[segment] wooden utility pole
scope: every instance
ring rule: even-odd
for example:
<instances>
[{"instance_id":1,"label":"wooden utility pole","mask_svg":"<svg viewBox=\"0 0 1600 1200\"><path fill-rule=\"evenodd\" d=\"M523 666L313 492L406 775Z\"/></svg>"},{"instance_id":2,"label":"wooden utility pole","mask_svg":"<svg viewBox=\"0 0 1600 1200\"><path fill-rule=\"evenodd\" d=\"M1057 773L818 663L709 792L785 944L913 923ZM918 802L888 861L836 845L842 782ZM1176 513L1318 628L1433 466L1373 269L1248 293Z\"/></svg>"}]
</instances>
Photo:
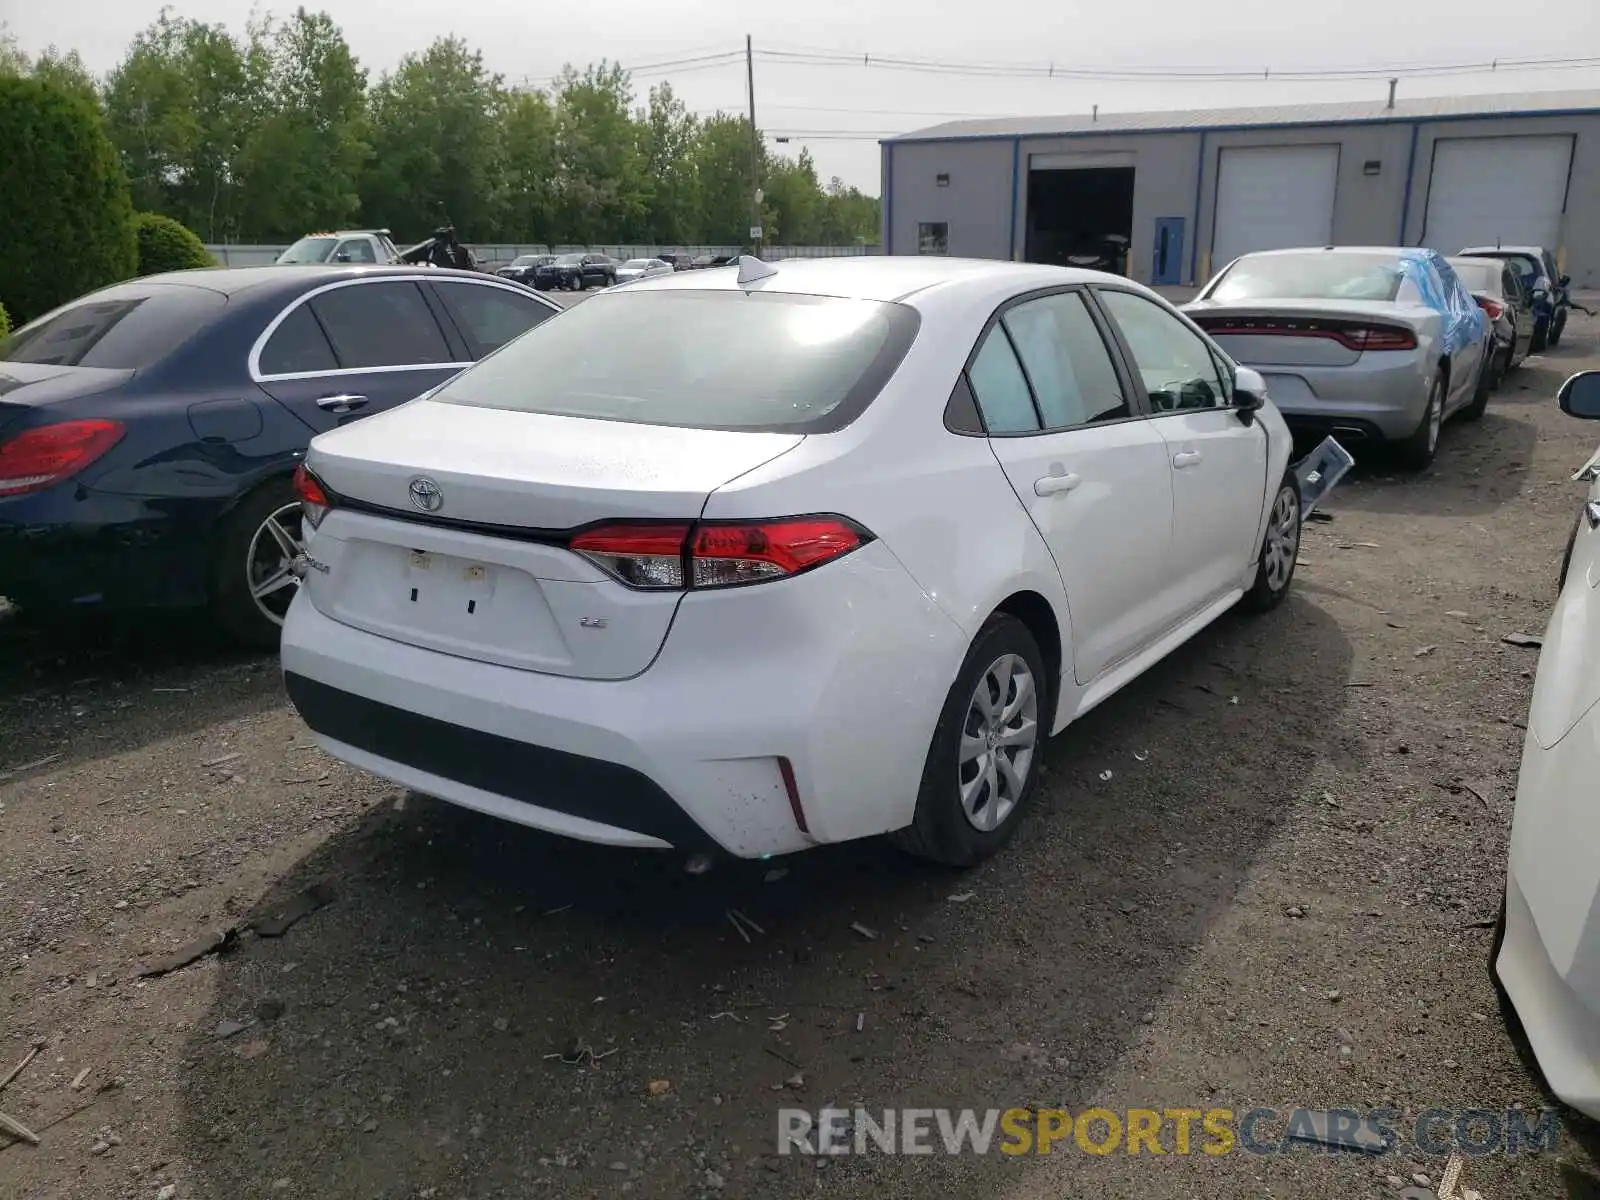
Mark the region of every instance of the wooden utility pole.
<instances>
[{"instance_id":1,"label":"wooden utility pole","mask_svg":"<svg viewBox=\"0 0 1600 1200\"><path fill-rule=\"evenodd\" d=\"M761 213L760 140L756 122L753 74L753 59L752 38L747 33L746 46L748 99L749 103L749 121L751 144L751 205L750 238L754 254L759 257L761 252L763 237Z\"/></svg>"}]
</instances>

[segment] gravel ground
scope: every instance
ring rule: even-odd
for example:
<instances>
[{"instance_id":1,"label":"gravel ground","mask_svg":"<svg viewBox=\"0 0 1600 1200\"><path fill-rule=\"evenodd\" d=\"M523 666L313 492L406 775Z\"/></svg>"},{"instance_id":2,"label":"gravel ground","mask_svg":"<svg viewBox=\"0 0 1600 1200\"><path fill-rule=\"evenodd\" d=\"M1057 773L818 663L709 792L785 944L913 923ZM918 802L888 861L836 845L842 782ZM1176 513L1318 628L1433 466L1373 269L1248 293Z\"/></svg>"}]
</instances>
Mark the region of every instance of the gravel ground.
<instances>
[{"instance_id":1,"label":"gravel ground","mask_svg":"<svg viewBox=\"0 0 1600 1200\"><path fill-rule=\"evenodd\" d=\"M1092 1155L814 1158L774 1154L781 1106L1111 1107L1539 1107L1547 1102L1504 1026L1485 968L1536 651L1502 644L1506 632L1543 632L1561 549L1582 491L1566 478L1593 448L1597 431L1561 416L1550 397L1565 372L1600 362L1599 322L1575 319L1567 344L1513 377L1479 426L1447 426L1440 461L1422 478L1387 477L1376 464L1335 494L1332 523L1310 525L1293 597L1266 619L1227 618L1053 744L1039 806L1007 854L958 877L908 863L877 844L831 848L773 864L733 864L693 878L672 858L567 844L399 791L321 757L284 701L273 663L197 643L192 622L0 636L0 1070L46 1046L0 1098L0 1108L41 1135L43 1145L0 1148L0 1197L242 1200L259 1196L342 1198L937 1196L1013 1200L1080 1195L1135 1198L1389 1196L1442 1163L1412 1156ZM1559 1153L1471 1161L1465 1182L1489 1199L1595 1195L1597 1130L1569 1114ZM198 935L242 928L230 951L149 980L139 969ZM259 927L314 884L327 904L274 939ZM732 906L761 926L748 943L726 918Z\"/></svg>"}]
</instances>

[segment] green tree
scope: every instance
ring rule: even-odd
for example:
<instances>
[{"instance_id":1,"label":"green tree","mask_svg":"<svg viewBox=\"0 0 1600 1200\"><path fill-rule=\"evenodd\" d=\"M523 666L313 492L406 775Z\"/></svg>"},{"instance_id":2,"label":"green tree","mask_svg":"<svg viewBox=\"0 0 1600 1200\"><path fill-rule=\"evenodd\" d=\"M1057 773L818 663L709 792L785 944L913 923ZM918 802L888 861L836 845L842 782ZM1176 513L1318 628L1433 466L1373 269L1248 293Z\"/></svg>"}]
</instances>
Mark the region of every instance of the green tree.
<instances>
[{"instance_id":1,"label":"green tree","mask_svg":"<svg viewBox=\"0 0 1600 1200\"><path fill-rule=\"evenodd\" d=\"M823 203L819 234L823 244L844 245L860 243L875 243L880 237L880 203L878 198L864 195L855 187L845 185L839 177L833 176L822 199Z\"/></svg>"},{"instance_id":2,"label":"green tree","mask_svg":"<svg viewBox=\"0 0 1600 1200\"><path fill-rule=\"evenodd\" d=\"M243 136L238 167L240 228L260 240L293 239L316 229L346 226L356 218L361 202L359 185L370 154L366 125L366 73L357 63L336 23L325 13L310 13L302 6L286 22L260 27L251 45L250 69L257 79L250 90L260 97L260 120Z\"/></svg>"},{"instance_id":3,"label":"green tree","mask_svg":"<svg viewBox=\"0 0 1600 1200\"><path fill-rule=\"evenodd\" d=\"M156 213L137 213L134 220L138 249L138 275L144 276L172 271L214 267L216 263L199 238L189 229L171 218Z\"/></svg>"},{"instance_id":4,"label":"green tree","mask_svg":"<svg viewBox=\"0 0 1600 1200\"><path fill-rule=\"evenodd\" d=\"M652 238L668 243L684 244L700 240L702 222L700 188L696 147L701 132L698 120L676 95L669 83L663 82L650 90L647 108L642 115L645 128L644 152L649 176L653 183L647 223Z\"/></svg>"},{"instance_id":5,"label":"green tree","mask_svg":"<svg viewBox=\"0 0 1600 1200\"><path fill-rule=\"evenodd\" d=\"M126 163L137 208L169 214L214 242L234 237L240 232L235 208L241 147L262 106L247 61L247 50L222 27L176 18L164 8L156 22L136 37L128 55L107 79L106 104L110 132Z\"/></svg>"},{"instance_id":6,"label":"green tree","mask_svg":"<svg viewBox=\"0 0 1600 1200\"><path fill-rule=\"evenodd\" d=\"M9 336L12 327L8 313L3 304L0 304L0 341Z\"/></svg>"},{"instance_id":7,"label":"green tree","mask_svg":"<svg viewBox=\"0 0 1600 1200\"><path fill-rule=\"evenodd\" d=\"M485 68L481 55L456 38L440 38L421 54L406 55L395 72L383 77L370 92L372 158L361 184L362 207L368 222L424 236L443 220L454 224L466 240L479 239L499 226L502 130L496 119L503 110L501 80Z\"/></svg>"},{"instance_id":8,"label":"green tree","mask_svg":"<svg viewBox=\"0 0 1600 1200\"><path fill-rule=\"evenodd\" d=\"M743 244L747 239L751 214L750 135L748 122L742 117L719 113L703 120L694 156L700 187L701 234L705 241L715 244ZM764 160L760 171L764 179L768 175Z\"/></svg>"},{"instance_id":9,"label":"green tree","mask_svg":"<svg viewBox=\"0 0 1600 1200\"><path fill-rule=\"evenodd\" d=\"M559 228L559 176L556 143L556 113L546 93L536 90L512 90L501 94L498 120L503 136L502 174L503 200L500 213L500 235L511 241L557 243L564 231Z\"/></svg>"},{"instance_id":10,"label":"green tree","mask_svg":"<svg viewBox=\"0 0 1600 1200\"><path fill-rule=\"evenodd\" d=\"M772 214L764 223L771 227L764 230L767 240L790 244L814 244L821 240L825 201L809 151L803 147L797 159L776 156L769 162L764 185L764 212Z\"/></svg>"},{"instance_id":11,"label":"green tree","mask_svg":"<svg viewBox=\"0 0 1600 1200\"><path fill-rule=\"evenodd\" d=\"M20 325L74 297L132 275L138 263L126 175L105 130L101 114L78 89L52 81L0 75L0 194L6 197L7 225L22 253L0 256L0 293L11 307L12 318Z\"/></svg>"},{"instance_id":12,"label":"green tree","mask_svg":"<svg viewBox=\"0 0 1600 1200\"><path fill-rule=\"evenodd\" d=\"M647 235L652 188L644 139L631 115L631 85L623 68L603 61L580 74L568 66L556 82L556 151L561 170L558 196L562 230L571 241L590 243L618 240L629 241Z\"/></svg>"}]
</instances>

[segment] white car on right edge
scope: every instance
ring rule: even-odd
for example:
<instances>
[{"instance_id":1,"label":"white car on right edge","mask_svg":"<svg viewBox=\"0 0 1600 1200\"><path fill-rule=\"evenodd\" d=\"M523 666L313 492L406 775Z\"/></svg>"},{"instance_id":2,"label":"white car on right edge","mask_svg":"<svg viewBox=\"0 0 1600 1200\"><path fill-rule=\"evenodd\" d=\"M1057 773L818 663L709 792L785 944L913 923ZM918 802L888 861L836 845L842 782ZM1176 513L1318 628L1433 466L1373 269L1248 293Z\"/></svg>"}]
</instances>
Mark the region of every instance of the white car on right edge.
<instances>
[{"instance_id":1,"label":"white car on right edge","mask_svg":"<svg viewBox=\"0 0 1600 1200\"><path fill-rule=\"evenodd\" d=\"M1600 1119L1600 810L1596 804L1596 781L1600 774L1600 453L1599 449L1574 477L1592 484L1562 567L1561 590L1546 631L1530 709L1513 819L1505 901L1491 956L1492 971L1521 1024L1550 1088L1561 1101L1593 1118ZM1569 378L1558 393L1561 409L1574 417L1600 420L1600 370Z\"/></svg>"}]
</instances>

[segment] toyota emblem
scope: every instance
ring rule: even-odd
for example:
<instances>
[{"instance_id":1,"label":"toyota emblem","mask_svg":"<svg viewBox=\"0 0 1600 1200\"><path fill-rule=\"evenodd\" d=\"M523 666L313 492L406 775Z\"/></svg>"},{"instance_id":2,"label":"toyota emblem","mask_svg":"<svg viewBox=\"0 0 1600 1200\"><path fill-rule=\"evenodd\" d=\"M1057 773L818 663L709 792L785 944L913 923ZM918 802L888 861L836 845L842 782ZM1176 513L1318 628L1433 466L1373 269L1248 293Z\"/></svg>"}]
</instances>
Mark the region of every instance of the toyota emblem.
<instances>
[{"instance_id":1,"label":"toyota emblem","mask_svg":"<svg viewBox=\"0 0 1600 1200\"><path fill-rule=\"evenodd\" d=\"M431 513L440 510L443 502L441 491L434 481L425 477L419 477L412 480L409 485L409 496L412 504L420 510Z\"/></svg>"}]
</instances>

